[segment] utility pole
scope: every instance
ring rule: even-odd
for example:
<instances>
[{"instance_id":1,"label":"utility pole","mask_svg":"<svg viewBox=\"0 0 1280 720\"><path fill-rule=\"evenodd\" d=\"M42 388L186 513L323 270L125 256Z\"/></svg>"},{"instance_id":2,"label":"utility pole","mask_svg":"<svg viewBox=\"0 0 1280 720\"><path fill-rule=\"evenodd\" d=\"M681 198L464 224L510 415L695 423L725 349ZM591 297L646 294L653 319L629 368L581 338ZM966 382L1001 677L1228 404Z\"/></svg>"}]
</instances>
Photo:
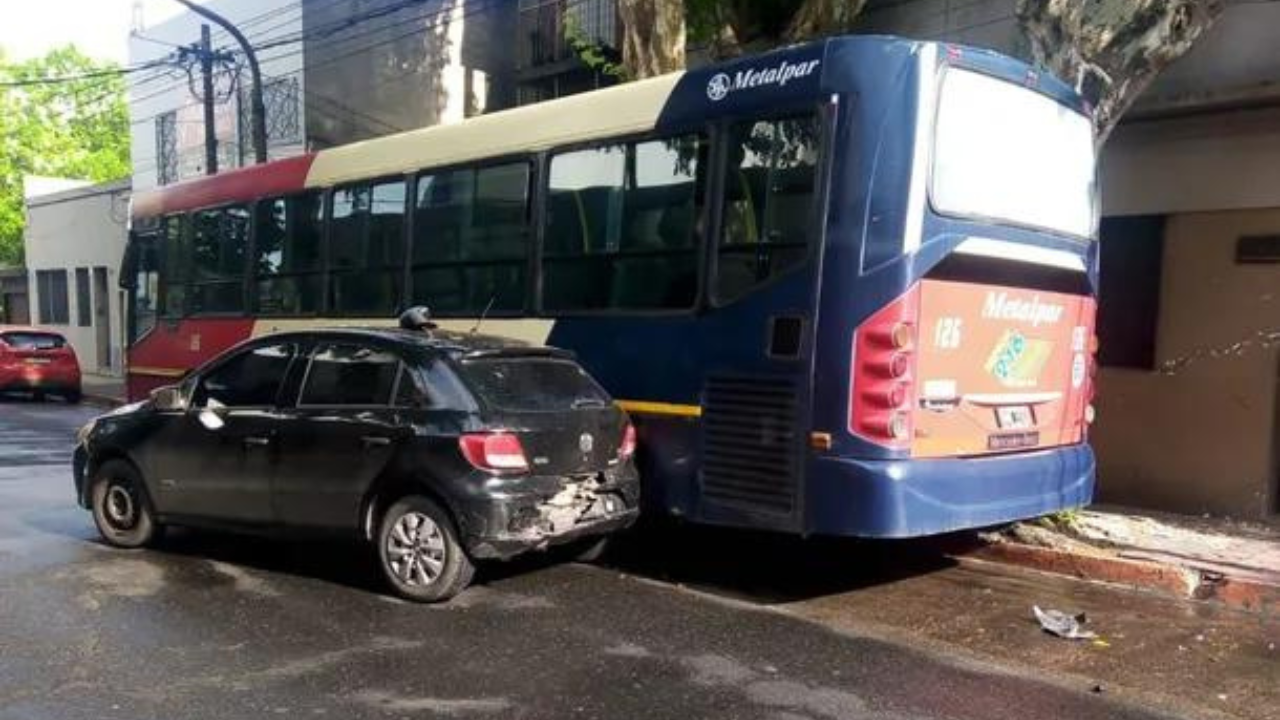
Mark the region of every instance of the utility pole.
<instances>
[{"instance_id":1,"label":"utility pole","mask_svg":"<svg viewBox=\"0 0 1280 720\"><path fill-rule=\"evenodd\" d=\"M215 175L218 170L218 143L215 124L213 65L213 56L210 27L208 24L201 24L200 56L203 90L203 111L206 163L206 175Z\"/></svg>"},{"instance_id":2,"label":"utility pole","mask_svg":"<svg viewBox=\"0 0 1280 720\"><path fill-rule=\"evenodd\" d=\"M224 17L190 0L173 0L183 5L193 12L217 24L229 33L237 42L245 55L250 71L253 86L251 92L251 130L256 164L267 162L266 126L265 121L265 107L260 67L257 57L252 45L239 29Z\"/></svg>"}]
</instances>

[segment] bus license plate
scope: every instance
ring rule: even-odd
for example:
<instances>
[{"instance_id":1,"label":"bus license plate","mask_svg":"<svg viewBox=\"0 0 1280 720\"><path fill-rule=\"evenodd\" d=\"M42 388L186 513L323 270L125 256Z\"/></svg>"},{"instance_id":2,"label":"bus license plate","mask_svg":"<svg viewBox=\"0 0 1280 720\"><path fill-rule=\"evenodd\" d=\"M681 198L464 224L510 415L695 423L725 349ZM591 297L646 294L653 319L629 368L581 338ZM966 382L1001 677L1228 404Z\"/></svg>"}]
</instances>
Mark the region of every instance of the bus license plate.
<instances>
[{"instance_id":1,"label":"bus license plate","mask_svg":"<svg viewBox=\"0 0 1280 720\"><path fill-rule=\"evenodd\" d=\"M1038 431L1029 431L1031 432L1005 433L988 436L988 449L993 451L1017 449L1037 446L1040 440Z\"/></svg>"},{"instance_id":2,"label":"bus license plate","mask_svg":"<svg viewBox=\"0 0 1280 720\"><path fill-rule=\"evenodd\" d=\"M998 428L1004 430L1016 430L1029 428L1034 426L1034 417L1030 406L1003 406L995 409Z\"/></svg>"}]
</instances>

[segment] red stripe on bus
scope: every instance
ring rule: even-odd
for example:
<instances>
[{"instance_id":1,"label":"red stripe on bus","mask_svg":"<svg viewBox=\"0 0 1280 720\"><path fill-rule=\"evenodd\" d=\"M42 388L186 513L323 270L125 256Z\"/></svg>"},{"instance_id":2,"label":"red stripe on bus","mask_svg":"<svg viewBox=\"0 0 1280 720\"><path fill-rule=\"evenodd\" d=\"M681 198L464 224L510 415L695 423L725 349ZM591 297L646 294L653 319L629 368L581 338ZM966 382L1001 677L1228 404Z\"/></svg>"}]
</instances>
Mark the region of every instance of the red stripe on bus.
<instances>
[{"instance_id":1,"label":"red stripe on bus","mask_svg":"<svg viewBox=\"0 0 1280 720\"><path fill-rule=\"evenodd\" d=\"M245 202L258 198L294 193L304 190L306 178L315 157L315 152L258 165L251 166L152 190L137 193L133 200L133 213L136 218L150 217L235 202Z\"/></svg>"}]
</instances>

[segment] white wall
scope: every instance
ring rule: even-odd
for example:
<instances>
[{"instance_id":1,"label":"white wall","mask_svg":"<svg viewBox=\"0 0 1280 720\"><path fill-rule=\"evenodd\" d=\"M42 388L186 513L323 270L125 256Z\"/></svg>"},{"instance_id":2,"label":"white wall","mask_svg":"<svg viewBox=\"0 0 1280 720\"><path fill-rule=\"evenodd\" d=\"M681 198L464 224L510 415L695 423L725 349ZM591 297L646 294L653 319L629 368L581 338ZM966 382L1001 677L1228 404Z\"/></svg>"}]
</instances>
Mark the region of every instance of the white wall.
<instances>
[{"instance_id":1,"label":"white wall","mask_svg":"<svg viewBox=\"0 0 1280 720\"><path fill-rule=\"evenodd\" d=\"M130 84L130 118L135 190L149 189L157 184L157 159L156 116L177 109L179 117L179 135L189 141L178 150L189 158L183 178L203 173L203 117L199 100L191 94L186 73L174 67L169 73L156 69L133 74ZM235 23L254 45L262 45L272 40L299 36L302 29L301 0L213 0L206 5ZM140 36L131 37L129 47L130 65L162 58L175 52L172 45L189 45L200 40L200 24L208 21L188 11L156 26L140 28ZM299 105L305 89L300 72L303 64L302 43L294 43L261 51L259 58L264 78L296 75L299 83ZM217 107L220 141L238 143L236 124L237 101L233 99ZM238 45L223 31L212 23L212 43L215 49L238 50ZM272 158L302 153L303 145L297 144L270 147ZM198 66L194 75L196 88L200 88ZM243 82L249 82L246 69ZM299 123L304 122L299 108ZM299 137L305 137L304 126Z\"/></svg>"},{"instance_id":2,"label":"white wall","mask_svg":"<svg viewBox=\"0 0 1280 720\"><path fill-rule=\"evenodd\" d=\"M47 325L65 335L75 350L83 372L121 376L123 364L122 341L124 331L119 282L119 270L125 247L129 184L127 180L29 198L27 202L27 226L24 237L32 324L38 324L40 300L36 271L63 269L67 271L68 289L68 324ZM107 267L107 290L110 339L108 352L100 357L98 349L92 270L96 267ZM90 326L79 326L76 268L88 268L90 275Z\"/></svg>"}]
</instances>

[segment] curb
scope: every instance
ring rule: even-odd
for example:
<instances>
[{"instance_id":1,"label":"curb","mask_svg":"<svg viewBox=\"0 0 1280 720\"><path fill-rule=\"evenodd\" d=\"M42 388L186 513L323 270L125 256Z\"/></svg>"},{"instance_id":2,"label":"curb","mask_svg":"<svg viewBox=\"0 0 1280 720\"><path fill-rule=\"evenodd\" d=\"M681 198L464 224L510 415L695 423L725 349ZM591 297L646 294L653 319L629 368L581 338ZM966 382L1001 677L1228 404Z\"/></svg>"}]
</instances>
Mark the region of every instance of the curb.
<instances>
[{"instance_id":1,"label":"curb","mask_svg":"<svg viewBox=\"0 0 1280 720\"><path fill-rule=\"evenodd\" d=\"M1183 599L1214 601L1231 607L1280 616L1280 586L1226 576L1194 568L1101 555L1078 554L1060 550L1016 543L1005 542L985 545L952 555L957 561L1012 565L1089 581L1105 582L1168 594Z\"/></svg>"},{"instance_id":2,"label":"curb","mask_svg":"<svg viewBox=\"0 0 1280 720\"><path fill-rule=\"evenodd\" d=\"M81 399L83 403L105 408L109 409L117 407L124 404L123 400L112 396L98 394L86 392L82 392Z\"/></svg>"}]
</instances>

